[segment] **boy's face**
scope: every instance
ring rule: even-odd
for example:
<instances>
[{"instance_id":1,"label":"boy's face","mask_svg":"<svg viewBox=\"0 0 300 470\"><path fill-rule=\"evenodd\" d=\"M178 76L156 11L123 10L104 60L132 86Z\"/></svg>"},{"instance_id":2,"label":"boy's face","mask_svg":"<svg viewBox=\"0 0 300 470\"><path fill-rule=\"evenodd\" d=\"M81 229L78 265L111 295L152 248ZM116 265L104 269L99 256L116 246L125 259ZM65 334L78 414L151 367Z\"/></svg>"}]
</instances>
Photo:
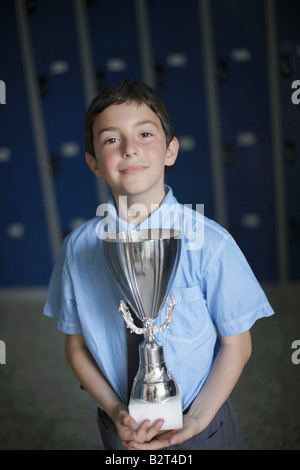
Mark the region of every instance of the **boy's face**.
<instances>
[{"instance_id":1,"label":"boy's face","mask_svg":"<svg viewBox=\"0 0 300 470\"><path fill-rule=\"evenodd\" d=\"M127 102L123 104L109 106L96 117L93 128L94 145L96 160L88 154L86 155L87 163L95 174L99 177L103 176L111 188L115 199L122 195L136 197L145 202L149 201L154 203L161 202L164 196L164 167L174 165L178 150L178 143L175 137L167 149L166 138L159 117L145 104L139 105L134 102Z\"/></svg>"}]
</instances>

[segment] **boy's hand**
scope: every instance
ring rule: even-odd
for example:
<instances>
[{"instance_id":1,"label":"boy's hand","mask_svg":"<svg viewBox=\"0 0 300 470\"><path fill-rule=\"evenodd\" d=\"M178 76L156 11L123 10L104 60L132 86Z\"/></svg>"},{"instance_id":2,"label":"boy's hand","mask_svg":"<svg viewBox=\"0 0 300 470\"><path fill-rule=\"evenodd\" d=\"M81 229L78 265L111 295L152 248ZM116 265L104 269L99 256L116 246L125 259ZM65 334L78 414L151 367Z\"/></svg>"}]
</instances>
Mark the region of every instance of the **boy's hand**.
<instances>
[{"instance_id":1,"label":"boy's hand","mask_svg":"<svg viewBox=\"0 0 300 470\"><path fill-rule=\"evenodd\" d=\"M122 443L130 450L156 450L169 447L169 446L179 444L189 439L200 432L199 425L199 420L190 416L186 415L184 418L183 428L178 430L161 431L154 435L151 441L138 442L134 440L128 441L130 442Z\"/></svg>"},{"instance_id":2,"label":"boy's hand","mask_svg":"<svg viewBox=\"0 0 300 470\"><path fill-rule=\"evenodd\" d=\"M165 421L162 419L157 420L154 424L150 426L150 420L145 420L138 428L136 421L130 416L128 412L128 408L124 405L118 406L113 415L112 418L115 424L119 435L122 440L123 446L128 447L129 442L134 442L138 444L151 441L160 431Z\"/></svg>"}]
</instances>

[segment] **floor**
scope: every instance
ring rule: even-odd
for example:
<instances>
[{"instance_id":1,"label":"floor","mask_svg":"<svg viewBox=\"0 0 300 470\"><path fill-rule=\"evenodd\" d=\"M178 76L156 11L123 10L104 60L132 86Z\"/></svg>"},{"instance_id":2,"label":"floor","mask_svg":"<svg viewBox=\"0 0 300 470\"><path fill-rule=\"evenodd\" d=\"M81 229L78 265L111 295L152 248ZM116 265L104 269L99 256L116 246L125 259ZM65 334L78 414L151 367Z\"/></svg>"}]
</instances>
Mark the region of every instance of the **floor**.
<instances>
[{"instance_id":1,"label":"floor","mask_svg":"<svg viewBox=\"0 0 300 470\"><path fill-rule=\"evenodd\" d=\"M43 301L43 294L38 296L0 296L0 340L4 341L6 349L6 364L0 364L0 450L53 450L57 449L70 450L93 450L102 449L102 444L97 429L95 408L86 393L80 389L76 380L64 359L64 339L52 320L44 317L42 313ZM233 401L238 412L244 434L245 448L250 450L257 449L272 450L291 449L300 449L300 365L292 363L292 344L294 340L300 340L300 285L290 285L285 287L263 286L276 313L272 318L259 320L252 329L253 353L232 396Z\"/></svg>"}]
</instances>

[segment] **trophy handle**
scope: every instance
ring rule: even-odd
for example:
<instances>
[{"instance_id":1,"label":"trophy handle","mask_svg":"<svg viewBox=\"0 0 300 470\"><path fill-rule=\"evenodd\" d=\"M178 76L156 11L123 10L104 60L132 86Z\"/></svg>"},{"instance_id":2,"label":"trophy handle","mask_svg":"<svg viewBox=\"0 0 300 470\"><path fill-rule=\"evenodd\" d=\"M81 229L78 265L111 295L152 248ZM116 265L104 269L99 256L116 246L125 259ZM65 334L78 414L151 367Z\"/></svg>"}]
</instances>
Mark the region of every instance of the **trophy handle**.
<instances>
[{"instance_id":1,"label":"trophy handle","mask_svg":"<svg viewBox=\"0 0 300 470\"><path fill-rule=\"evenodd\" d=\"M154 335L159 332L160 333L167 329L172 321L173 318L174 308L177 304L175 300L174 295L171 295L168 302L167 307L167 311L164 323L162 325L158 327L154 326L153 329L153 335Z\"/></svg>"},{"instance_id":2,"label":"trophy handle","mask_svg":"<svg viewBox=\"0 0 300 470\"><path fill-rule=\"evenodd\" d=\"M152 319L147 319L145 322L146 326L143 328L137 327L134 323L132 316L129 309L126 304L123 300L120 301L120 305L118 310L121 311L124 320L128 328L130 329L131 333L133 332L137 334L146 334L150 337L153 337L156 333L160 333L167 329L172 321L173 317L174 308L176 304L175 300L174 295L171 295L167 307L167 311L164 323L160 327L153 326L154 320Z\"/></svg>"},{"instance_id":3,"label":"trophy handle","mask_svg":"<svg viewBox=\"0 0 300 470\"><path fill-rule=\"evenodd\" d=\"M122 301L121 299L120 304L118 311L121 311L123 318L125 321L127 328L129 328L131 333L133 332L137 334L145 334L146 332L146 327L142 328L138 327L135 325L129 309L126 304L123 300Z\"/></svg>"}]
</instances>

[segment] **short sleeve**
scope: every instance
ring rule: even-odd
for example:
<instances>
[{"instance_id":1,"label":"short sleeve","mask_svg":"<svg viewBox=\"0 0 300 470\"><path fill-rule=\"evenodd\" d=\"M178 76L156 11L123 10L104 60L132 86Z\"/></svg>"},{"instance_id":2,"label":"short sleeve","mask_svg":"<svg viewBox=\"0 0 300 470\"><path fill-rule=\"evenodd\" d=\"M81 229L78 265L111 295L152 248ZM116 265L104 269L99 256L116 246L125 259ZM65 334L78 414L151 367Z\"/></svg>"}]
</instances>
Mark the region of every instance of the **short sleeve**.
<instances>
[{"instance_id":1,"label":"short sleeve","mask_svg":"<svg viewBox=\"0 0 300 470\"><path fill-rule=\"evenodd\" d=\"M243 254L231 236L229 236L223 240L223 245L208 267L206 274L206 300L208 309L215 324L222 336L230 336L241 333L250 329L253 324L260 318L269 316L274 313L262 289Z\"/></svg>"},{"instance_id":2,"label":"short sleeve","mask_svg":"<svg viewBox=\"0 0 300 470\"><path fill-rule=\"evenodd\" d=\"M68 245L68 240L66 239L60 251L51 276L45 305L43 313L47 316L53 318L56 322L58 329L67 334L79 334L82 332L76 305L72 279L70 268L67 257Z\"/></svg>"}]
</instances>

